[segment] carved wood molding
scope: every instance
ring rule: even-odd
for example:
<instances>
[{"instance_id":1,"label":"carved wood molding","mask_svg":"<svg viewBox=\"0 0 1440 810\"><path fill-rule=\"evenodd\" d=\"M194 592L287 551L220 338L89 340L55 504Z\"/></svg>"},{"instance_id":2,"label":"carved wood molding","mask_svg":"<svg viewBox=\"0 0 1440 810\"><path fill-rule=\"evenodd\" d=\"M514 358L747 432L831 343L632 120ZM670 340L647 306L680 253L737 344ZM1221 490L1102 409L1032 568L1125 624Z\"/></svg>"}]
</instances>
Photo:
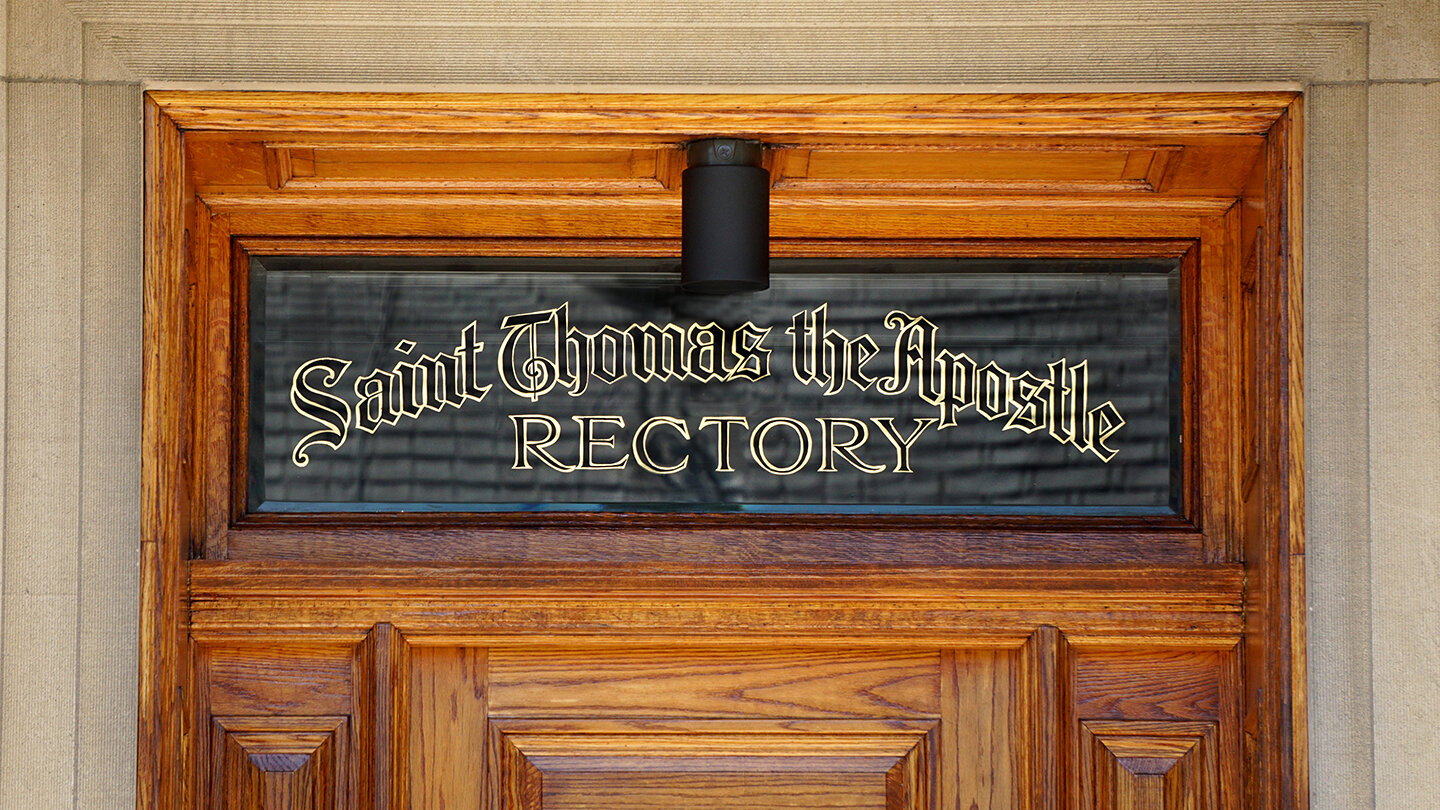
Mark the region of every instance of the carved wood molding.
<instances>
[{"instance_id":1,"label":"carved wood molding","mask_svg":"<svg viewBox=\"0 0 1440 810\"><path fill-rule=\"evenodd\" d=\"M1152 135L1180 130L1196 134L1265 134L1296 94L1289 92L1213 93L1163 93L722 95L547 94L241 93L150 91L150 95L182 129L223 131L467 133L477 131L570 137L590 124L606 123L605 131L615 138L704 136L721 130L740 136L795 134L814 139L853 137L856 133L895 138L926 134L989 133L1007 135Z\"/></svg>"},{"instance_id":2,"label":"carved wood molding","mask_svg":"<svg viewBox=\"0 0 1440 810\"><path fill-rule=\"evenodd\" d=\"M1168 808L1211 810L1221 807L1219 762L1216 756L1217 724L1208 722L1155 721L1092 721L1081 722L1082 806L1088 810L1131 808L1135 810L1164 810Z\"/></svg>"},{"instance_id":3,"label":"carved wood molding","mask_svg":"<svg viewBox=\"0 0 1440 810\"><path fill-rule=\"evenodd\" d=\"M211 806L276 810L336 810L349 806L348 798L350 760L348 718L344 717L213 717L212 722Z\"/></svg>"},{"instance_id":4,"label":"carved wood molding","mask_svg":"<svg viewBox=\"0 0 1440 810\"><path fill-rule=\"evenodd\" d=\"M887 810L919 810L932 807L937 726L933 722L810 720L763 721L759 720L498 720L490 723L490 793L492 806L530 810L553 805L599 808L629 803L639 806L741 806L741 801L758 807L823 806L866 799Z\"/></svg>"}]
</instances>

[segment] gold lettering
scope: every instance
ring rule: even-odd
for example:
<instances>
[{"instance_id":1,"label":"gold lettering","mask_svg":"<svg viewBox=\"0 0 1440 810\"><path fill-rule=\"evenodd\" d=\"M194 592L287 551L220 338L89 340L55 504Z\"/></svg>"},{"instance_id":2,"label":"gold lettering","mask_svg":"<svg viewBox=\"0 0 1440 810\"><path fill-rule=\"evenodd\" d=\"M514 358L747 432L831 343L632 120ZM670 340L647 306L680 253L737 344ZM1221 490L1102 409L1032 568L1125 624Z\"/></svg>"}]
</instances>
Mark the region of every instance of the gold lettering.
<instances>
[{"instance_id":1,"label":"gold lettering","mask_svg":"<svg viewBox=\"0 0 1440 810\"><path fill-rule=\"evenodd\" d=\"M792 318L792 324L786 331L792 338L793 368L796 379L803 384L817 384L824 389L824 396L834 396L851 383L866 391L874 382L874 378L866 374L862 366L879 353L878 345L868 334L852 340L836 330L828 329L828 304L823 304L812 311L796 313Z\"/></svg>"},{"instance_id":2,"label":"gold lettering","mask_svg":"<svg viewBox=\"0 0 1440 810\"><path fill-rule=\"evenodd\" d=\"M1048 407L1050 382L1035 377L1027 371L1013 378L1011 387L1012 395L1016 408L1002 429L1018 429L1030 434L1046 427L1049 423Z\"/></svg>"},{"instance_id":3,"label":"gold lettering","mask_svg":"<svg viewBox=\"0 0 1440 810\"><path fill-rule=\"evenodd\" d=\"M1007 371L993 360L982 367L967 354L937 347L938 327L928 319L892 309L883 321L894 333L892 367L877 377L865 368L882 350L869 333L853 338L828 327L828 303L794 314L785 332L791 336L793 372L798 383L820 386L823 396L835 396L851 385L890 397L912 391L920 401L939 408L938 418L917 419L910 433L902 437L891 417L869 419L896 450L893 472L909 474L911 446L934 424L940 431L957 425L960 413L971 406L986 420L1004 419L1002 430L1045 431L1056 441L1109 462L1120 452L1110 441L1126 423L1112 402L1089 408L1088 360L1049 362L1047 377ZM593 380L610 385L632 375L636 381L759 381L768 378L771 350L764 345L773 329L748 322L733 328L714 323L602 325L592 333L570 327L568 302L554 308L504 316L499 325L504 334L496 361L501 382L513 395L535 402L559 386L575 397L584 396ZM352 425L366 434L408 418L485 399L492 385L480 385L480 357L484 349L477 321L471 320L451 352L395 363L389 370L378 368L354 380L354 405L329 391L350 366L350 361L320 357L299 367L291 381L291 407L322 428L303 437L291 453L296 466L308 465L310 447L321 445L339 449ZM550 450L562 437L560 421L544 414L513 414L516 444L513 469L535 469L536 463L558 471L625 469L631 456L647 472L668 475L688 468L689 456L664 464L651 455L651 433L663 424L690 442L688 423L674 416L647 418L631 438L630 452L597 461L597 451L620 449L623 416L571 416L579 426L577 463L563 462ZM759 423L748 439L755 464L774 475L790 475L810 464L816 439L805 421L774 416ZM868 475L887 469L860 457L872 430L865 419L819 417L819 472L839 472L839 459ZM736 426L750 430L744 416L706 416L696 429L716 428L715 472L734 472L732 441ZM789 444L766 443L780 427L796 435L795 460L782 466L771 457ZM402 339L394 349L410 357L416 345Z\"/></svg>"},{"instance_id":4,"label":"gold lettering","mask_svg":"<svg viewBox=\"0 0 1440 810\"><path fill-rule=\"evenodd\" d=\"M462 343L455 348L455 356L462 366L463 382L459 384L459 390L463 392L464 398L478 402L483 400L491 389L490 385L480 385L479 364L479 356L484 348L484 343L478 340L478 329L477 322L472 320L462 331ZM452 381L451 386L457 386Z\"/></svg>"},{"instance_id":5,"label":"gold lettering","mask_svg":"<svg viewBox=\"0 0 1440 810\"><path fill-rule=\"evenodd\" d=\"M502 383L511 393L534 402L554 388L560 377L557 359L541 356L539 329L546 324L554 324L551 340L554 353L559 353L559 329L556 309L547 310L506 316L501 323L501 328L507 330L497 357L498 370Z\"/></svg>"},{"instance_id":6,"label":"gold lettering","mask_svg":"<svg viewBox=\"0 0 1440 810\"><path fill-rule=\"evenodd\" d=\"M398 362L392 369L390 383L394 390L391 399L396 402L399 414L411 418L418 418L428 405L428 382L425 368L412 363Z\"/></svg>"},{"instance_id":7,"label":"gold lettering","mask_svg":"<svg viewBox=\"0 0 1440 810\"><path fill-rule=\"evenodd\" d=\"M625 424L623 417L616 415L571 416L580 427L579 458L574 470L623 469L626 465L630 456L626 454L616 461L604 462L595 462L594 451L596 447L616 448L616 436L600 437L595 434L595 425L600 424L623 428Z\"/></svg>"},{"instance_id":8,"label":"gold lettering","mask_svg":"<svg viewBox=\"0 0 1440 810\"><path fill-rule=\"evenodd\" d=\"M965 353L954 354L948 350L941 350L937 356L936 368L940 378L938 387L939 397L940 419L938 429L943 429L955 426L958 422L958 414L975 403L975 377L978 365Z\"/></svg>"},{"instance_id":9,"label":"gold lettering","mask_svg":"<svg viewBox=\"0 0 1440 810\"><path fill-rule=\"evenodd\" d=\"M763 348L763 342L772 330L768 327L761 329L748 321L730 334L729 351L733 364L725 380L742 379L749 381L759 381L769 375L769 356L772 350Z\"/></svg>"},{"instance_id":10,"label":"gold lettering","mask_svg":"<svg viewBox=\"0 0 1440 810\"><path fill-rule=\"evenodd\" d=\"M871 419L896 449L896 463L892 471L896 473L912 473L909 456L910 448L927 429L938 420L931 418L918 418L914 420L917 424L908 436L902 437L894 426L894 419L889 417L872 417Z\"/></svg>"},{"instance_id":11,"label":"gold lettering","mask_svg":"<svg viewBox=\"0 0 1440 810\"><path fill-rule=\"evenodd\" d=\"M639 426L632 439L632 454L638 466L645 470L654 474L675 474L687 468L689 460L688 454L674 465L663 465L655 461L650 453L648 442L650 432L657 426L665 425L675 429L684 440L689 441L691 437L686 421L674 417L664 416L656 416L648 419Z\"/></svg>"},{"instance_id":12,"label":"gold lettering","mask_svg":"<svg viewBox=\"0 0 1440 810\"><path fill-rule=\"evenodd\" d=\"M877 474L885 471L885 466L867 463L860 459L853 449L865 444L869 437L869 427L863 420L850 418L828 417L821 417L816 420L821 423L821 464L817 472L838 472L833 459L837 453L854 467L868 474ZM837 425L843 425L850 429L850 438L844 441L836 441L835 430Z\"/></svg>"},{"instance_id":13,"label":"gold lettering","mask_svg":"<svg viewBox=\"0 0 1440 810\"><path fill-rule=\"evenodd\" d=\"M625 376L625 365L623 359L627 342L626 335L614 326L605 325L593 338L595 346L593 351L594 361L594 377L603 383L612 384Z\"/></svg>"},{"instance_id":14,"label":"gold lettering","mask_svg":"<svg viewBox=\"0 0 1440 810\"><path fill-rule=\"evenodd\" d=\"M875 379L864 371L864 365L879 353L879 346L870 335L866 334L846 342L846 358L845 363L847 379L856 385L862 390L867 390L875 383Z\"/></svg>"},{"instance_id":15,"label":"gold lettering","mask_svg":"<svg viewBox=\"0 0 1440 810\"><path fill-rule=\"evenodd\" d=\"M720 354L725 342L725 330L713 322L706 324L692 324L686 332L690 343L687 359L690 376L700 382L710 382L724 378Z\"/></svg>"},{"instance_id":16,"label":"gold lettering","mask_svg":"<svg viewBox=\"0 0 1440 810\"><path fill-rule=\"evenodd\" d=\"M641 382L648 382L652 380L667 381L673 378L683 379L688 373L685 356L685 330L673 324L658 326L652 323L630 325L625 331L630 348L629 361L630 372Z\"/></svg>"},{"instance_id":17,"label":"gold lettering","mask_svg":"<svg viewBox=\"0 0 1440 810\"><path fill-rule=\"evenodd\" d=\"M936 326L924 317L913 317L898 309L887 314L884 323L887 328L899 330L896 336L893 349L893 368L891 377L880 381L878 390L885 395L896 395L908 390L913 375L916 381L917 395L928 404L940 404L932 381L931 368L935 354Z\"/></svg>"},{"instance_id":18,"label":"gold lettering","mask_svg":"<svg viewBox=\"0 0 1440 810\"><path fill-rule=\"evenodd\" d=\"M1108 401L1089 412L1087 422L1087 432L1090 436L1091 450L1103 461L1107 463L1119 452L1107 446L1106 441L1116 433L1125 423L1113 404Z\"/></svg>"},{"instance_id":19,"label":"gold lettering","mask_svg":"<svg viewBox=\"0 0 1440 810\"><path fill-rule=\"evenodd\" d=\"M988 420L994 420L1004 415L1009 411L1011 403L1010 375L992 361L977 372L977 391L978 395L976 405L977 412Z\"/></svg>"},{"instance_id":20,"label":"gold lettering","mask_svg":"<svg viewBox=\"0 0 1440 810\"><path fill-rule=\"evenodd\" d=\"M716 417L703 417L699 423L700 430L713 426L717 428L716 472L733 472L734 468L731 462L731 456L730 443L732 427L737 424L747 429L749 425L746 418L737 416L720 416Z\"/></svg>"},{"instance_id":21,"label":"gold lettering","mask_svg":"<svg viewBox=\"0 0 1440 810\"><path fill-rule=\"evenodd\" d=\"M589 335L578 329L570 329L567 334L565 344L565 351L561 354L568 373L562 371L562 381L571 397L578 397L584 395L588 389L589 380L596 365L594 357L594 336Z\"/></svg>"},{"instance_id":22,"label":"gold lettering","mask_svg":"<svg viewBox=\"0 0 1440 810\"><path fill-rule=\"evenodd\" d=\"M393 386L391 382L392 374L382 369L376 369L369 374L357 379L353 388L359 400L354 411L356 427L364 432L373 434L381 424L398 424L399 412L394 407L390 396Z\"/></svg>"},{"instance_id":23,"label":"gold lettering","mask_svg":"<svg viewBox=\"0 0 1440 810\"><path fill-rule=\"evenodd\" d=\"M775 475L790 475L801 469L809 462L813 445L813 440L808 428L798 420L786 417L773 417L760 423L751 435L750 444L752 457L761 468ZM799 442L797 457L792 464L782 467L774 464L769 458L764 449L764 440L771 430L782 425L794 431Z\"/></svg>"},{"instance_id":24,"label":"gold lettering","mask_svg":"<svg viewBox=\"0 0 1440 810\"><path fill-rule=\"evenodd\" d=\"M561 430L560 422L552 417L544 414L511 414L510 418L514 426L515 436L515 454L512 469L519 470L534 469L530 462L532 455L551 468L564 473L574 472L575 467L564 463L556 458L546 449L558 440ZM542 438L531 438L530 428L535 425L545 426L546 432Z\"/></svg>"},{"instance_id":25,"label":"gold lettering","mask_svg":"<svg viewBox=\"0 0 1440 810\"><path fill-rule=\"evenodd\" d=\"M1062 444L1072 444L1083 453L1091 448L1090 439L1080 423L1089 412L1088 403L1088 361L1081 361L1067 368L1067 360L1063 358L1048 365L1050 372L1050 435Z\"/></svg>"},{"instance_id":26,"label":"gold lettering","mask_svg":"<svg viewBox=\"0 0 1440 810\"><path fill-rule=\"evenodd\" d=\"M306 435L297 443L292 452L292 463L302 468L309 464L308 449L317 443L337 450L347 438L351 407L345 400L311 385L309 378L316 371L323 372L319 383L325 388L332 388L352 364L348 361L325 357L311 360L299 367L293 376L290 397L292 407L303 416L321 424L322 428Z\"/></svg>"},{"instance_id":27,"label":"gold lettering","mask_svg":"<svg viewBox=\"0 0 1440 810\"><path fill-rule=\"evenodd\" d=\"M786 329L786 333L792 335L792 369L795 379L803 384L808 385L816 381L818 346L817 339L826 315L828 304L823 304L812 311L803 311L793 315L791 326Z\"/></svg>"}]
</instances>

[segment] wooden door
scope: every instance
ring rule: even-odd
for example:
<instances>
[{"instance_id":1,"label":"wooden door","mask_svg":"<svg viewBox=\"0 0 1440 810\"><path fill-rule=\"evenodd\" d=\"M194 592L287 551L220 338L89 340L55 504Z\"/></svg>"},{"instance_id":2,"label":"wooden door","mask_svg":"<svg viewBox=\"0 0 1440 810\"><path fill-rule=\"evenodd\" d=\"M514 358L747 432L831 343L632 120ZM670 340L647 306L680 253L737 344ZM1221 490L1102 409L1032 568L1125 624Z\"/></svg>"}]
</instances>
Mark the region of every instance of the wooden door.
<instances>
[{"instance_id":1,"label":"wooden door","mask_svg":"<svg viewBox=\"0 0 1440 810\"><path fill-rule=\"evenodd\" d=\"M239 808L1183 808L1305 807L1296 96L1290 93L979 96L444 96L152 92L148 97L145 423L140 806ZM257 514L246 505L247 266L257 256L672 256L678 251L681 144L711 135L743 135L770 143L772 250L776 256L1167 257L1181 262L1184 482L1176 515L674 515L594 513Z\"/></svg>"}]
</instances>

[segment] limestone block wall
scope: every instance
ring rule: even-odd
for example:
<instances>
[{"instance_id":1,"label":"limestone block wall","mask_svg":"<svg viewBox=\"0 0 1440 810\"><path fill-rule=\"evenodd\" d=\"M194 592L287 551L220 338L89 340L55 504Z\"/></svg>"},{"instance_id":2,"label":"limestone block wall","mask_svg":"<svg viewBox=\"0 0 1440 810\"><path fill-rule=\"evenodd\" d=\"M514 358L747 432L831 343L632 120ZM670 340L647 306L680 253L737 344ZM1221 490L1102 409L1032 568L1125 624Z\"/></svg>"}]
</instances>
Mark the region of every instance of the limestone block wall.
<instances>
[{"instance_id":1,"label":"limestone block wall","mask_svg":"<svg viewBox=\"0 0 1440 810\"><path fill-rule=\"evenodd\" d=\"M1440 3L1435 0L1030 0L890 0L734 0L719 12L684 4L611 0L249 0L0 0L0 239L0 344L0 419L0 808L133 807L139 510L142 155L141 94L144 87L521 90L926 90L941 91L1292 86L1306 91L1306 404L1311 794L1314 808L1428 808L1440 791L1440 343Z\"/></svg>"}]
</instances>

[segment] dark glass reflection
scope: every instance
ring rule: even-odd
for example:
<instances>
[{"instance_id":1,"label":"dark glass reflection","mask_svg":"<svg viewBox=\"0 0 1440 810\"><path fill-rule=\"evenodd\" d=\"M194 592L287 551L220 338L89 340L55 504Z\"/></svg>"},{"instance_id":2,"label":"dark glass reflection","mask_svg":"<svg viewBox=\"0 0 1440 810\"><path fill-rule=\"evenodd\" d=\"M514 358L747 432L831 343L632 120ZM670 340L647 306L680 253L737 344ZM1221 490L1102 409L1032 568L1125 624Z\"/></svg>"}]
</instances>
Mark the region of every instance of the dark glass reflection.
<instances>
[{"instance_id":1,"label":"dark glass reflection","mask_svg":"<svg viewBox=\"0 0 1440 810\"><path fill-rule=\"evenodd\" d=\"M514 511L549 510L1140 514L1174 514L1180 493L1179 269L1172 260L776 259L769 291L720 298L682 294L672 259L404 259L265 257L251 261L249 506L255 511Z\"/></svg>"}]
</instances>

